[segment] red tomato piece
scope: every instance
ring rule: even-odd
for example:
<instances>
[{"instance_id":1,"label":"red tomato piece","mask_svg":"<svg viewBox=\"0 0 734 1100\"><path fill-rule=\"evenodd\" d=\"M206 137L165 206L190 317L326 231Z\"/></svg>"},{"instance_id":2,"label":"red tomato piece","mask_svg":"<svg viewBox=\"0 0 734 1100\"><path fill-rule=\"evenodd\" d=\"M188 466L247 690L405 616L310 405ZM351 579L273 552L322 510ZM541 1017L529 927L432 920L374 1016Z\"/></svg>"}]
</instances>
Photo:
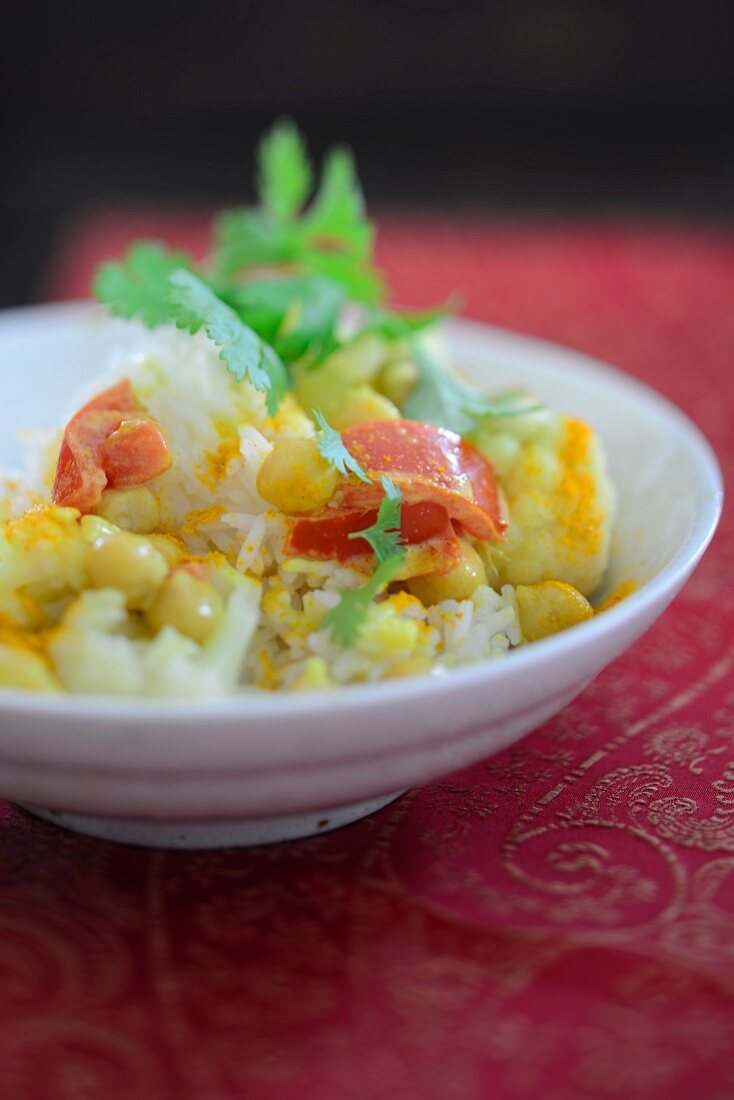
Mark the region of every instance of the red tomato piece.
<instances>
[{"instance_id":1,"label":"red tomato piece","mask_svg":"<svg viewBox=\"0 0 734 1100\"><path fill-rule=\"evenodd\" d=\"M100 461L109 484L115 488L124 488L142 484L160 475L170 468L171 456L166 437L157 423L149 419L125 419L103 442L100 451Z\"/></svg>"},{"instance_id":2,"label":"red tomato piece","mask_svg":"<svg viewBox=\"0 0 734 1100\"><path fill-rule=\"evenodd\" d=\"M64 506L74 507L83 513L90 513L98 503L107 484L107 476L100 461L100 452L105 441L121 424L125 414L117 411L92 411L81 416L77 414L67 426L59 455L52 497L54 503Z\"/></svg>"},{"instance_id":3,"label":"red tomato piece","mask_svg":"<svg viewBox=\"0 0 734 1100\"><path fill-rule=\"evenodd\" d=\"M52 495L54 504L78 508L81 513L90 513L97 505L106 486L125 487L144 483L156 477L170 466L170 455L167 441L161 429L151 418L133 415L142 409L127 378L95 397L73 416L66 428L60 450Z\"/></svg>"},{"instance_id":4,"label":"red tomato piece","mask_svg":"<svg viewBox=\"0 0 734 1100\"><path fill-rule=\"evenodd\" d=\"M445 572L459 561L462 552L455 527L463 528L472 537L488 541L502 539L506 525L502 517L492 465L477 450L454 433L421 422L386 420L359 424L342 433L343 443L374 481L370 484L350 480L342 486L342 503L338 509L328 508L319 514L295 519L284 548L288 554L347 562L372 553L368 543L348 536L373 524L384 493L379 477L387 475L402 492L401 531L407 547L430 546L432 553L425 556L432 572Z\"/></svg>"},{"instance_id":5,"label":"red tomato piece","mask_svg":"<svg viewBox=\"0 0 734 1100\"><path fill-rule=\"evenodd\" d=\"M488 541L501 539L505 531L493 469L488 460L472 445L453 432L422 422L399 420L380 420L358 424L342 433L344 445L373 480L373 484L351 482L344 486L343 501L345 510L378 506L383 494L379 477L388 476L401 491L406 504L429 501L443 505L451 520L475 538Z\"/></svg>"},{"instance_id":6,"label":"red tomato piece","mask_svg":"<svg viewBox=\"0 0 734 1100\"><path fill-rule=\"evenodd\" d=\"M333 558L343 562L360 555L368 545L362 539L357 547L357 541L349 538L350 533L368 528L374 522L377 514L376 510L341 510L333 509L313 517L296 518L290 530L284 548L285 554L327 560Z\"/></svg>"},{"instance_id":7,"label":"red tomato piece","mask_svg":"<svg viewBox=\"0 0 734 1100\"><path fill-rule=\"evenodd\" d=\"M285 545L285 554L346 562L372 554L372 549L366 540L350 537L350 535L370 527L377 519L377 509L358 510L332 509L313 517L300 517L294 522ZM451 559L449 566L457 556L454 546L458 541L445 508L429 501L403 505L401 512L401 533L406 545L416 545L432 540L440 542L445 550L445 556Z\"/></svg>"},{"instance_id":8,"label":"red tomato piece","mask_svg":"<svg viewBox=\"0 0 734 1100\"><path fill-rule=\"evenodd\" d=\"M75 414L70 423L92 411L108 411L131 412L142 408L136 397L129 379L124 378L116 384L94 397Z\"/></svg>"}]
</instances>

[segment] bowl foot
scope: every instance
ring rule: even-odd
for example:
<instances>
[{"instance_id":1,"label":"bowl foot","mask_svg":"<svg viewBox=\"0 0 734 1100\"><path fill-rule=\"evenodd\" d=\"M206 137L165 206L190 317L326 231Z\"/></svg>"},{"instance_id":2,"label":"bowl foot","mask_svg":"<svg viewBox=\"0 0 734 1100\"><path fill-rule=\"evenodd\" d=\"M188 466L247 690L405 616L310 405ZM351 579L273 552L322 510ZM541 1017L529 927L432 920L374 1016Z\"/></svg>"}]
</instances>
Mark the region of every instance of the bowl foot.
<instances>
[{"instance_id":1,"label":"bowl foot","mask_svg":"<svg viewBox=\"0 0 734 1100\"><path fill-rule=\"evenodd\" d=\"M22 807L34 815L64 828L96 838L144 847L180 849L209 849L252 846L276 843L325 833L352 823L379 810L397 798L403 792L395 792L351 805L298 814L238 820L177 822L101 817L29 806Z\"/></svg>"}]
</instances>

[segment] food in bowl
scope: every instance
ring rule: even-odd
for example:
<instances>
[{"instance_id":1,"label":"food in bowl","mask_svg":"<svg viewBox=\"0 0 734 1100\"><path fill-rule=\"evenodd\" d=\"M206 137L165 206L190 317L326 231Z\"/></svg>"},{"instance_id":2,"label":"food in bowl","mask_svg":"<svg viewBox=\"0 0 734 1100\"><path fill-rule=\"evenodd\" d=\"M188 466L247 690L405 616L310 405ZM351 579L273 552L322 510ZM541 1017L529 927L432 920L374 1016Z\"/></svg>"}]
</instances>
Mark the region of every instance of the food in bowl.
<instances>
[{"instance_id":1,"label":"food in bowl","mask_svg":"<svg viewBox=\"0 0 734 1100\"><path fill-rule=\"evenodd\" d=\"M418 674L441 674L455 665L497 657L593 617L591 600L607 566L615 503L602 448L591 425L548 408L534 394L518 389L487 395L469 386L444 359L439 323L445 309L413 313L386 308L382 280L372 264L372 234L349 152L337 149L327 159L315 197L304 212L313 174L301 138L291 123L277 124L258 150L258 208L225 213L215 224L212 252L204 265L151 241L133 245L124 259L101 266L95 293L118 319L118 348L57 429L32 440L27 471L5 476L0 502L0 686L45 691L146 696L218 696L246 691L319 689Z\"/></svg>"}]
</instances>

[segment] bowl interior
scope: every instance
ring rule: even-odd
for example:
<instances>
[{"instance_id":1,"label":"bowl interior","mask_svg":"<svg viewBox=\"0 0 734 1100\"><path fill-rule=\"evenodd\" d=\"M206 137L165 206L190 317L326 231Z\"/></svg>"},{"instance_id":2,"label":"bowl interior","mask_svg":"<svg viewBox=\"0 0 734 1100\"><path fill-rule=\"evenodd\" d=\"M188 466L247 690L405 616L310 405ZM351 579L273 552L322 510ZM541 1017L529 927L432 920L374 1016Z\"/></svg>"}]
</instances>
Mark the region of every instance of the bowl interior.
<instances>
[{"instance_id":1,"label":"bowl interior","mask_svg":"<svg viewBox=\"0 0 734 1100\"><path fill-rule=\"evenodd\" d=\"M720 487L716 463L703 437L675 407L633 379L564 348L461 320L447 325L446 333L451 355L463 371L488 390L516 385L530 386L551 407L584 418L598 430L604 443L618 494L618 514L610 567L598 595L602 597L620 581L631 579L641 585L659 574L691 540L701 539L714 521ZM110 321L85 303L12 311L0 317L0 379L4 396L0 406L0 467L11 467L23 463L22 430L58 425L75 393L104 368L110 347L125 336L125 326Z\"/></svg>"}]
</instances>

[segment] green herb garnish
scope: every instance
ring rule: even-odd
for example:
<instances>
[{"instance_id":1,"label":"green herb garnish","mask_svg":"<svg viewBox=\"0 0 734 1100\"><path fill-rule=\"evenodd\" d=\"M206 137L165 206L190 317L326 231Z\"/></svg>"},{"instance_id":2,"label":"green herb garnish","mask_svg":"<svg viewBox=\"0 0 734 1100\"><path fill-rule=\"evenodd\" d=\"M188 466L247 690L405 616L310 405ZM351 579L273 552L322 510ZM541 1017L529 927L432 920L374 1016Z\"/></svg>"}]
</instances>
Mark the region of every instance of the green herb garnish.
<instances>
[{"instance_id":1,"label":"green herb garnish","mask_svg":"<svg viewBox=\"0 0 734 1100\"><path fill-rule=\"evenodd\" d=\"M191 260L185 253L166 249L161 243L152 241L140 241L131 245L123 261L110 261L101 265L95 274L93 290L99 301L108 306L113 315L130 319L137 318L150 328L173 320L169 297L170 285L169 280L174 271L192 268Z\"/></svg>"},{"instance_id":2,"label":"green herb garnish","mask_svg":"<svg viewBox=\"0 0 734 1100\"><path fill-rule=\"evenodd\" d=\"M172 322L195 331L201 328L218 332L224 360L235 377L248 379L258 388L268 391L269 412L288 384L283 365L305 358L316 364L340 345L335 332L346 299L375 302L384 293L381 281L372 264L373 229L365 216L363 198L350 151L336 148L328 155L317 191L308 210L303 209L313 186L313 171L301 136L293 122L278 122L258 146L256 179L259 207L225 212L216 223L214 254L206 265L198 268L184 252L171 251L157 241L132 244L123 260L101 265L94 280L95 295L117 316L139 320L150 327ZM190 272L197 283L185 282L172 291L172 276L182 270ZM263 278L248 278L248 269L272 268ZM235 326L231 311L239 318L246 331Z\"/></svg>"},{"instance_id":3,"label":"green herb garnish","mask_svg":"<svg viewBox=\"0 0 734 1100\"><path fill-rule=\"evenodd\" d=\"M422 310L391 310L375 307L367 309L365 325L360 331L376 332L390 340L410 340L423 330L430 327L456 311L457 303L452 299L442 305Z\"/></svg>"},{"instance_id":4,"label":"green herb garnish","mask_svg":"<svg viewBox=\"0 0 734 1100\"><path fill-rule=\"evenodd\" d=\"M275 125L270 133L262 137L257 154L257 191L262 206L274 219L286 222L293 218L303 206L312 188L313 172L302 136L291 120L283 120Z\"/></svg>"},{"instance_id":5,"label":"green herb garnish","mask_svg":"<svg viewBox=\"0 0 734 1100\"><path fill-rule=\"evenodd\" d=\"M332 638L344 646L349 646L354 642L365 619L370 605L383 588L395 579L403 559L390 558L378 566L368 581L362 586L356 589L339 589L340 599L339 603L329 610L322 621L320 629L331 629Z\"/></svg>"},{"instance_id":6,"label":"green herb garnish","mask_svg":"<svg viewBox=\"0 0 734 1100\"><path fill-rule=\"evenodd\" d=\"M482 393L450 373L415 341L411 344L413 357L419 372L418 385L403 403L403 411L408 418L433 424L464 435L474 430L483 418L511 418L541 410L541 405L529 403L527 393L519 390L491 397Z\"/></svg>"},{"instance_id":7,"label":"green herb garnish","mask_svg":"<svg viewBox=\"0 0 734 1100\"><path fill-rule=\"evenodd\" d=\"M373 549L377 563L380 564L392 557L400 556L401 560L405 553L400 551L404 542L400 533L401 505L402 493L389 478L382 476L381 481L385 494L379 508L375 524L364 530L349 534L350 539L365 539Z\"/></svg>"},{"instance_id":8,"label":"green herb garnish","mask_svg":"<svg viewBox=\"0 0 734 1100\"><path fill-rule=\"evenodd\" d=\"M266 343L226 304L199 278L192 272L180 269L171 275L169 296L174 312L174 319L178 327L185 328L194 333L203 327L209 338L220 350L220 357L226 364L228 371L240 382L247 378L256 389L265 392L268 412L273 417L280 401L289 388L288 374L284 365L271 346Z\"/></svg>"},{"instance_id":9,"label":"green herb garnish","mask_svg":"<svg viewBox=\"0 0 734 1100\"><path fill-rule=\"evenodd\" d=\"M330 426L319 409L312 409L312 415L319 427L316 437L317 446L320 453L337 471L343 477L348 477L350 472L364 482L370 483L371 479L344 445L341 434Z\"/></svg>"},{"instance_id":10,"label":"green herb garnish","mask_svg":"<svg viewBox=\"0 0 734 1100\"><path fill-rule=\"evenodd\" d=\"M339 589L339 603L329 610L322 621L320 629L330 629L333 639L346 647L354 642L365 619L372 602L389 583L396 579L407 553L400 534L400 519L402 492L387 478L383 477L382 482L385 493L375 524L363 531L353 533L350 538L365 538L374 549L377 566L368 581L357 589Z\"/></svg>"},{"instance_id":11,"label":"green herb garnish","mask_svg":"<svg viewBox=\"0 0 734 1100\"><path fill-rule=\"evenodd\" d=\"M317 192L309 209L302 212L310 188L312 169L303 145L292 123L280 122L262 141L258 150L258 190L261 208L227 211L216 223L214 259L216 269L226 277L252 266L287 266L299 271L319 274L341 285L354 301L377 302L385 293L381 278L372 265L374 229L365 216L364 200L350 151L342 148L332 150L326 160Z\"/></svg>"},{"instance_id":12,"label":"green herb garnish","mask_svg":"<svg viewBox=\"0 0 734 1100\"><path fill-rule=\"evenodd\" d=\"M289 387L288 373L278 354L215 293L203 278L190 269L188 257L182 253L169 251L158 242L140 242L132 245L123 261L107 263L100 268L95 279L95 291L98 298L108 306L113 314L130 319L137 318L150 327L168 322L194 333L203 328L220 351L220 357L226 364L228 371L240 382L247 378L255 388L265 393L268 413L274 415L278 404Z\"/></svg>"},{"instance_id":13,"label":"green herb garnish","mask_svg":"<svg viewBox=\"0 0 734 1100\"><path fill-rule=\"evenodd\" d=\"M540 409L519 391L490 398L448 373L420 343L420 333L451 310L451 304L425 311L392 311L383 306L384 286L373 265L374 230L365 213L363 196L350 150L340 147L328 153L312 199L315 176L302 136L291 121L279 121L262 139L257 149L256 184L258 207L225 211L215 223L212 254L203 265L196 265L187 254L148 240L133 244L122 261L101 264L94 281L95 295L117 316L139 320L151 328L169 322L193 332L204 329L235 379L246 380L266 395L270 415L292 382L288 366L297 363L315 370L333 353L370 331L390 342L405 344L420 372L415 389L401 405L405 417L439 425L465 435L486 419L517 417ZM324 420L320 443L342 468L367 479ZM339 332L339 322L348 301L362 304L364 317L356 335L344 341Z\"/></svg>"},{"instance_id":14,"label":"green herb garnish","mask_svg":"<svg viewBox=\"0 0 734 1100\"><path fill-rule=\"evenodd\" d=\"M341 310L347 298L346 291L338 284L322 276L310 274L256 280L234 288L224 287L219 293L232 306L243 321L248 324L264 339L268 341L286 362L293 362L308 354L319 357L330 347Z\"/></svg>"}]
</instances>

